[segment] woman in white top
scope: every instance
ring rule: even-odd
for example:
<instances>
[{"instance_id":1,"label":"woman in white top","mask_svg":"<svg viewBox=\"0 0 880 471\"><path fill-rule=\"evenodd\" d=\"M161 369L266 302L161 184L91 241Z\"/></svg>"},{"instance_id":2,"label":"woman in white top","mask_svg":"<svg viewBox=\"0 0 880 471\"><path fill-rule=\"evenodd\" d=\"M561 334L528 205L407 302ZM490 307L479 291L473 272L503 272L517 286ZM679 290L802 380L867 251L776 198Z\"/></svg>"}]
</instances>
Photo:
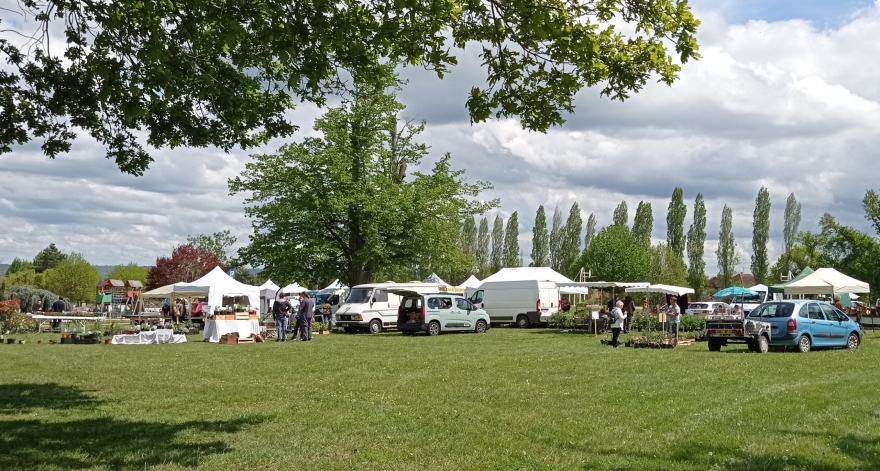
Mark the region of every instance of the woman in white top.
<instances>
[{"instance_id":1,"label":"woman in white top","mask_svg":"<svg viewBox=\"0 0 880 471\"><path fill-rule=\"evenodd\" d=\"M618 301L612 311L609 320L611 322L612 338L612 347L617 348L619 343L618 339L626 318L626 314L623 312L622 308L624 304L622 301Z\"/></svg>"}]
</instances>

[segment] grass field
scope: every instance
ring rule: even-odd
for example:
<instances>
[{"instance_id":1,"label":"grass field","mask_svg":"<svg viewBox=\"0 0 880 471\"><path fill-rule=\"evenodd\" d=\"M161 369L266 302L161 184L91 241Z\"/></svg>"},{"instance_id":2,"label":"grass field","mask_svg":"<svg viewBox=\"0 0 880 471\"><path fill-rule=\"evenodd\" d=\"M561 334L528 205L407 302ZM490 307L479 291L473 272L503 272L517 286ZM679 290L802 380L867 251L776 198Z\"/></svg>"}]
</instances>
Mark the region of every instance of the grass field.
<instances>
[{"instance_id":1,"label":"grass field","mask_svg":"<svg viewBox=\"0 0 880 471\"><path fill-rule=\"evenodd\" d=\"M610 349L591 336L543 330L494 329L486 334L404 337L399 334L315 336L315 341L231 346L197 343L155 346L63 345L29 344L0 346L0 469L161 469L250 470L254 469L461 470L603 469L616 470L855 470L880 469L880 334L868 333L860 349L755 355L739 345L711 354L704 343L672 350Z\"/></svg>"}]
</instances>

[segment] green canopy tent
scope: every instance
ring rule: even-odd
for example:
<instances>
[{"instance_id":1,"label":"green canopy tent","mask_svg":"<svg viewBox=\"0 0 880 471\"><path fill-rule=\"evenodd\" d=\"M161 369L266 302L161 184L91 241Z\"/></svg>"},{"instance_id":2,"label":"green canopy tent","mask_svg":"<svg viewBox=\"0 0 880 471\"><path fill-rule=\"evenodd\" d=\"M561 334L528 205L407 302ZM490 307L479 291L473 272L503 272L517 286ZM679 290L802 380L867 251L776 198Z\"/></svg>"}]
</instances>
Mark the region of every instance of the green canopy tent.
<instances>
[{"instance_id":1,"label":"green canopy tent","mask_svg":"<svg viewBox=\"0 0 880 471\"><path fill-rule=\"evenodd\" d=\"M805 267L797 276L786 282L770 286L769 287L769 294L778 293L784 293L784 288L788 285L792 283L800 280L813 273L815 271L809 267Z\"/></svg>"}]
</instances>

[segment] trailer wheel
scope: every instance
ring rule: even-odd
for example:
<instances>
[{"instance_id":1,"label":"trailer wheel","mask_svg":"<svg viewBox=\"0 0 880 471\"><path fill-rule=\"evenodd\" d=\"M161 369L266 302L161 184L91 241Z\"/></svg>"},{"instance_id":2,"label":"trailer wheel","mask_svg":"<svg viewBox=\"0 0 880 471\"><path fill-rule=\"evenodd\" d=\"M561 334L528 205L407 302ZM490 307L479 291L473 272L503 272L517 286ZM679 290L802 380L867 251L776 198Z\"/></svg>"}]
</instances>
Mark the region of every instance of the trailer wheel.
<instances>
[{"instance_id":1,"label":"trailer wheel","mask_svg":"<svg viewBox=\"0 0 880 471\"><path fill-rule=\"evenodd\" d=\"M767 337L761 334L758 338L755 351L758 353L767 353L769 349L769 343Z\"/></svg>"},{"instance_id":2,"label":"trailer wheel","mask_svg":"<svg viewBox=\"0 0 880 471\"><path fill-rule=\"evenodd\" d=\"M708 343L708 347L709 351L718 352L721 350L721 342L717 340L709 340Z\"/></svg>"}]
</instances>

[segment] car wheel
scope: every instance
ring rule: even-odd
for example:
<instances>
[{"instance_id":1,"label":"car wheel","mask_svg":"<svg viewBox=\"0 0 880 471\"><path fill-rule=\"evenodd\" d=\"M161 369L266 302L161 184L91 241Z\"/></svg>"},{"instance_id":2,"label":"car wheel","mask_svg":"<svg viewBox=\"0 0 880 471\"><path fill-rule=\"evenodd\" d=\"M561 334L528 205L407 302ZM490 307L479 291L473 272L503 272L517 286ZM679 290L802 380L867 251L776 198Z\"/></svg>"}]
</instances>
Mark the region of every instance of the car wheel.
<instances>
[{"instance_id":1,"label":"car wheel","mask_svg":"<svg viewBox=\"0 0 880 471\"><path fill-rule=\"evenodd\" d=\"M747 344L749 352L753 352L757 351L757 344L754 342L750 342Z\"/></svg>"},{"instance_id":2,"label":"car wheel","mask_svg":"<svg viewBox=\"0 0 880 471\"><path fill-rule=\"evenodd\" d=\"M478 320L476 324L476 328L475 329L476 333L485 333L487 330L487 326L486 322L482 320Z\"/></svg>"},{"instance_id":3,"label":"car wheel","mask_svg":"<svg viewBox=\"0 0 880 471\"><path fill-rule=\"evenodd\" d=\"M709 340L708 343L708 347L709 351L718 352L721 350L721 342L716 340Z\"/></svg>"},{"instance_id":4,"label":"car wheel","mask_svg":"<svg viewBox=\"0 0 880 471\"><path fill-rule=\"evenodd\" d=\"M806 335L802 335L798 341L798 350L802 353L808 353L811 348L811 342L810 338Z\"/></svg>"},{"instance_id":5,"label":"car wheel","mask_svg":"<svg viewBox=\"0 0 880 471\"><path fill-rule=\"evenodd\" d=\"M435 321L433 321L429 324L428 333L431 336L435 336L439 335L441 330L439 322Z\"/></svg>"},{"instance_id":6,"label":"car wheel","mask_svg":"<svg viewBox=\"0 0 880 471\"><path fill-rule=\"evenodd\" d=\"M758 353L767 353L769 349L769 344L767 338L761 334L758 339L755 350Z\"/></svg>"},{"instance_id":7,"label":"car wheel","mask_svg":"<svg viewBox=\"0 0 880 471\"><path fill-rule=\"evenodd\" d=\"M379 319L375 319L370 322L369 327L369 332L373 334L377 334L382 332L382 324L380 320Z\"/></svg>"},{"instance_id":8,"label":"car wheel","mask_svg":"<svg viewBox=\"0 0 880 471\"><path fill-rule=\"evenodd\" d=\"M524 315L520 315L517 319L517 324L516 324L518 328L528 328L530 324L528 317Z\"/></svg>"},{"instance_id":9,"label":"car wheel","mask_svg":"<svg viewBox=\"0 0 880 471\"><path fill-rule=\"evenodd\" d=\"M858 348L860 343L860 339L858 335L854 332L849 334L849 336L847 340L847 348L850 349L856 349Z\"/></svg>"}]
</instances>

